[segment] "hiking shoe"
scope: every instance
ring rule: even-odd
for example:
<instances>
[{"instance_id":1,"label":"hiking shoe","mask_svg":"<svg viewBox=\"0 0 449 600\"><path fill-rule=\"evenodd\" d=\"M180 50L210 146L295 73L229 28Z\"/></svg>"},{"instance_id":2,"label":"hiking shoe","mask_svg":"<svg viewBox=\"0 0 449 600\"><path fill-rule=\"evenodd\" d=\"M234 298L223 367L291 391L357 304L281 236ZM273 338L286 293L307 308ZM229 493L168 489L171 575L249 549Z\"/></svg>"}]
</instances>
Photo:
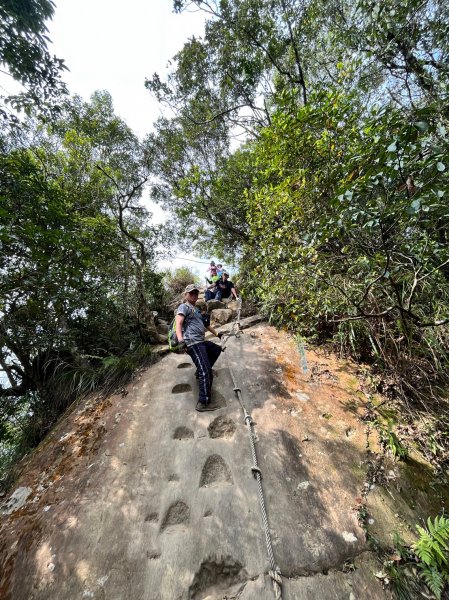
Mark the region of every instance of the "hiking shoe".
<instances>
[{"instance_id":1,"label":"hiking shoe","mask_svg":"<svg viewBox=\"0 0 449 600\"><path fill-rule=\"evenodd\" d=\"M198 401L196 407L197 412L214 411L220 408L221 407L214 403L210 403L206 404Z\"/></svg>"}]
</instances>

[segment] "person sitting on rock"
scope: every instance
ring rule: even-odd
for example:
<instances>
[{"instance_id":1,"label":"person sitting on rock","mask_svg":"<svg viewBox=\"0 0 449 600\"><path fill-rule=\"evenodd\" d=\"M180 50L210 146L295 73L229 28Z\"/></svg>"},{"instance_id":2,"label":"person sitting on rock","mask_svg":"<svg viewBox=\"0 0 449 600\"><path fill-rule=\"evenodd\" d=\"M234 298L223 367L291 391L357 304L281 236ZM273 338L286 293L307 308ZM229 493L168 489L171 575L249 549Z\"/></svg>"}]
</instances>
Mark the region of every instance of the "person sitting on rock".
<instances>
[{"instance_id":1,"label":"person sitting on rock","mask_svg":"<svg viewBox=\"0 0 449 600\"><path fill-rule=\"evenodd\" d=\"M214 299L217 291L217 283L219 279L217 274L217 270L215 266L213 268L211 265L211 273L209 278L206 278L208 284L211 284L206 287L205 294L205 300L206 302L212 299Z\"/></svg>"},{"instance_id":2,"label":"person sitting on rock","mask_svg":"<svg viewBox=\"0 0 449 600\"><path fill-rule=\"evenodd\" d=\"M238 296L233 282L229 280L229 274L225 271L223 271L222 276L217 283L217 290L215 294L215 299L219 301L228 299L233 298L237 300Z\"/></svg>"},{"instance_id":3,"label":"person sitting on rock","mask_svg":"<svg viewBox=\"0 0 449 600\"><path fill-rule=\"evenodd\" d=\"M198 299L199 291L195 284L190 284L185 289L185 301L177 308L176 321L176 335L180 344L185 343L187 352L197 368L199 391L199 395L196 410L200 412L217 410L221 406L211 403L211 392L213 380L213 372L212 368L222 351L221 346L205 339L205 330L209 331L214 335L221 338L223 334L217 332L210 326L205 326L201 313L195 306Z\"/></svg>"}]
</instances>

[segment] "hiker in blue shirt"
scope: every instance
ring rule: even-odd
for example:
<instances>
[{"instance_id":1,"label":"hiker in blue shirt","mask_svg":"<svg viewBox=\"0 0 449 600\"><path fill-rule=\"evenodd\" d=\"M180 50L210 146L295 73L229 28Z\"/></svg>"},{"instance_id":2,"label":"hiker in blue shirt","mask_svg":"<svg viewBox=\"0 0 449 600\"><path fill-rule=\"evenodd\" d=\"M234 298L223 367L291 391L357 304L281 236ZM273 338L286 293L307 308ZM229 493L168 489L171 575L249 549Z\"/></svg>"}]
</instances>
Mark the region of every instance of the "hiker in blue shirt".
<instances>
[{"instance_id":1,"label":"hiker in blue shirt","mask_svg":"<svg viewBox=\"0 0 449 600\"><path fill-rule=\"evenodd\" d=\"M190 284L185 289L185 301L176 310L176 335L179 343L185 343L187 352L197 368L199 391L199 395L196 410L200 412L218 410L219 406L211 402L211 391L213 380L213 373L212 368L222 351L221 346L205 339L205 330L209 331L219 338L224 334L215 331L210 325L206 325L199 310L195 306L198 299L199 291L195 284Z\"/></svg>"}]
</instances>

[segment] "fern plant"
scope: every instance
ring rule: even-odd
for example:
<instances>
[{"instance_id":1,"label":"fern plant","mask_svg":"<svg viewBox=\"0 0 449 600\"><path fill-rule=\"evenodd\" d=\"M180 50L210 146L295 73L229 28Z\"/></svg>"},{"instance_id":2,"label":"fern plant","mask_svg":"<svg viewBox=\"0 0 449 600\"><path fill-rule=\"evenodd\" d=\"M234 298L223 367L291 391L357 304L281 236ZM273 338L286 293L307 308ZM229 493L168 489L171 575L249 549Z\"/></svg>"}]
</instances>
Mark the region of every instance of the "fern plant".
<instances>
[{"instance_id":1,"label":"fern plant","mask_svg":"<svg viewBox=\"0 0 449 600\"><path fill-rule=\"evenodd\" d=\"M389 424L387 435L387 444L394 457L401 459L405 459L408 455L408 450L401 441L393 430L391 424Z\"/></svg>"},{"instance_id":2,"label":"fern plant","mask_svg":"<svg viewBox=\"0 0 449 600\"><path fill-rule=\"evenodd\" d=\"M414 544L413 549L419 561L418 566L419 566L421 575L426 584L438 600L441 598L441 593L445 584L449 582L449 518L442 516L436 516L434 520L429 517L427 521L427 528L417 525L416 527L420 536L418 541Z\"/></svg>"},{"instance_id":3,"label":"fern plant","mask_svg":"<svg viewBox=\"0 0 449 600\"><path fill-rule=\"evenodd\" d=\"M375 419L374 424L378 431L381 443L384 447L389 449L395 458L398 458L399 460L407 458L408 454L408 450L393 430L393 422L388 418L387 426L381 421L379 419Z\"/></svg>"}]
</instances>

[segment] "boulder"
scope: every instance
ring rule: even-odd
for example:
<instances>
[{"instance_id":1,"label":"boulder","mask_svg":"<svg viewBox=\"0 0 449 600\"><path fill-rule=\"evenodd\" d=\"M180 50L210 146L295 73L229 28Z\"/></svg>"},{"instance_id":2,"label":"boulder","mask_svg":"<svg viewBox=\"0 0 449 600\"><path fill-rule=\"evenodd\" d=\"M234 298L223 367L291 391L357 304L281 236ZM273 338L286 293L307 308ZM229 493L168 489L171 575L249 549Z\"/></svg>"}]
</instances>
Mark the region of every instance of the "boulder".
<instances>
[{"instance_id":1,"label":"boulder","mask_svg":"<svg viewBox=\"0 0 449 600\"><path fill-rule=\"evenodd\" d=\"M227 301L226 304L226 308L232 310L234 314L236 314L238 310L237 304L235 300L231 300L233 301Z\"/></svg>"},{"instance_id":2,"label":"boulder","mask_svg":"<svg viewBox=\"0 0 449 600\"><path fill-rule=\"evenodd\" d=\"M211 326L220 326L228 323L232 320L233 316L233 311L228 309L214 309L211 313Z\"/></svg>"},{"instance_id":3,"label":"boulder","mask_svg":"<svg viewBox=\"0 0 449 600\"><path fill-rule=\"evenodd\" d=\"M158 323L156 327L158 333L163 335L168 333L169 327L169 326L166 322L162 322L162 321Z\"/></svg>"},{"instance_id":4,"label":"boulder","mask_svg":"<svg viewBox=\"0 0 449 600\"><path fill-rule=\"evenodd\" d=\"M200 299L196 302L195 306L201 311L203 311L203 309L207 309L207 305L205 301Z\"/></svg>"},{"instance_id":5,"label":"boulder","mask_svg":"<svg viewBox=\"0 0 449 600\"><path fill-rule=\"evenodd\" d=\"M207 302L207 309L209 313L216 309L225 309L226 305L222 302L217 300L212 299Z\"/></svg>"}]
</instances>

